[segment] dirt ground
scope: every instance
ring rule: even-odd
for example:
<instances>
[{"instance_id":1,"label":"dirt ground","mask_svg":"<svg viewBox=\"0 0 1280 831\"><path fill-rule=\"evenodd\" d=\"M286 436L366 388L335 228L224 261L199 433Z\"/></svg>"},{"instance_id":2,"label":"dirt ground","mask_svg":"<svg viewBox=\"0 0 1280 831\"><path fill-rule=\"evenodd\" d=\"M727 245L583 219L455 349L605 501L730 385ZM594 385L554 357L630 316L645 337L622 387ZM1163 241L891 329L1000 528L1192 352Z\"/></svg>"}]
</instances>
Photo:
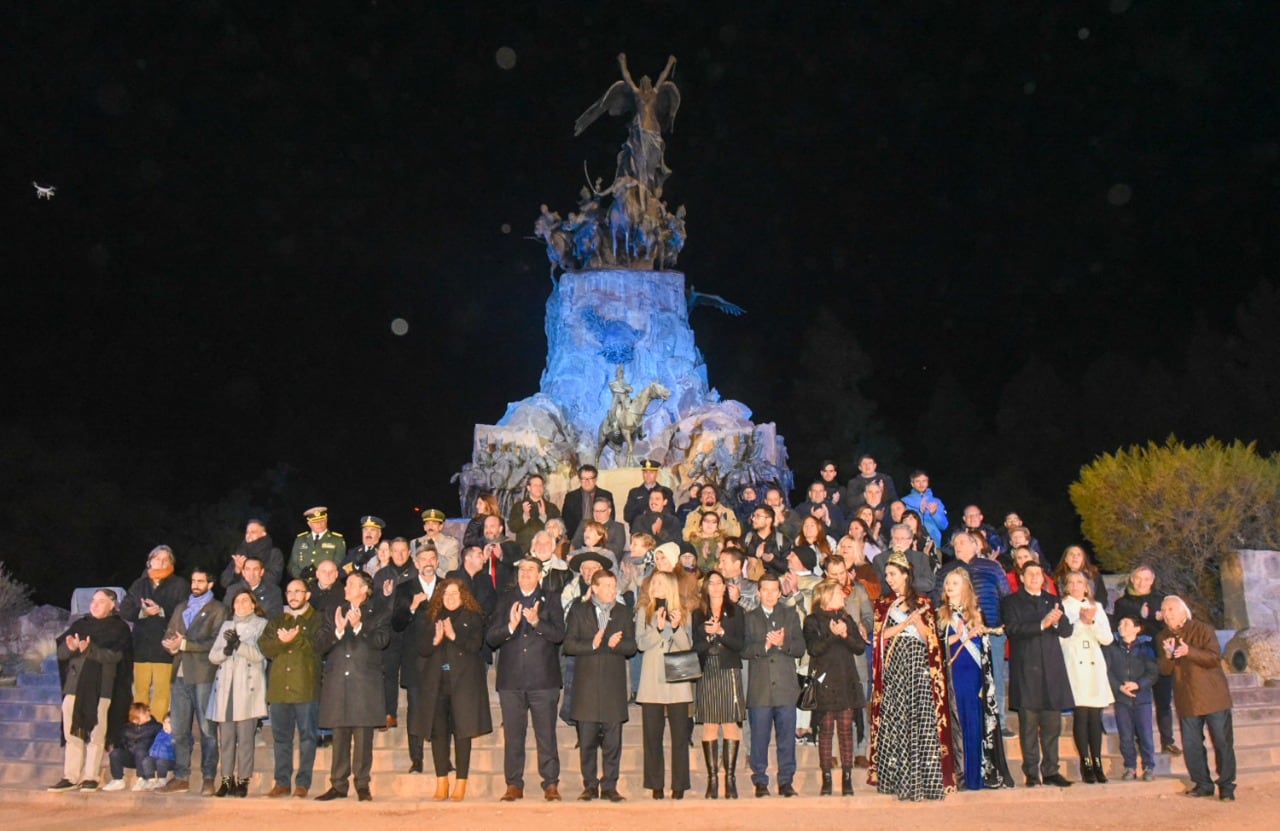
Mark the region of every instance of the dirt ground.
<instances>
[{"instance_id":1,"label":"dirt ground","mask_svg":"<svg viewBox=\"0 0 1280 831\"><path fill-rule=\"evenodd\" d=\"M1170 780L1150 784L1120 783L1098 786L959 794L935 804L908 804L870 793L864 786L854 798L803 796L793 800L745 798L734 802L687 799L681 802L632 799L623 804L579 803L570 799L556 806L531 797L512 805L481 798L456 804L387 799L361 805L353 799L332 803L292 800L163 797L147 794L54 794L0 787L0 829L40 829L44 831L135 829L150 831L214 827L267 828L274 822L286 829L304 827L309 831L349 831L353 826L383 829L419 829L435 821L464 824L467 830L518 828L522 831L656 828L671 822L705 831L737 829L789 829L801 824L809 831L849 827L873 819L878 828L905 822L915 827L1025 831L1029 828L1080 831L1115 829L1172 831L1221 827L1275 831L1280 813L1280 775L1242 780L1234 803L1182 796L1180 785Z\"/></svg>"}]
</instances>

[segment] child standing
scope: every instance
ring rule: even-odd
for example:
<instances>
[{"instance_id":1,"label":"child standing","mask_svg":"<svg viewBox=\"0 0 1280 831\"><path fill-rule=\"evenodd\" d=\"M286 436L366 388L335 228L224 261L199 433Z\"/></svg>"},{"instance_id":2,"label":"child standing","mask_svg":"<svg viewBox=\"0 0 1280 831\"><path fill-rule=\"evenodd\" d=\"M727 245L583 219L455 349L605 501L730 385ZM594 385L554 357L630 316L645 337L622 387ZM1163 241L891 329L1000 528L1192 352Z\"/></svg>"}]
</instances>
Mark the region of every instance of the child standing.
<instances>
[{"instance_id":1,"label":"child standing","mask_svg":"<svg viewBox=\"0 0 1280 831\"><path fill-rule=\"evenodd\" d=\"M1125 772L1122 779L1137 780L1137 754L1135 750L1135 738L1141 755L1143 781L1152 781L1154 777L1154 750L1152 716L1153 687L1158 675L1157 661L1149 636L1142 634L1141 622L1133 616L1120 617L1117 625L1118 639L1103 649L1107 659L1108 675L1115 698L1114 709Z\"/></svg>"},{"instance_id":2,"label":"child standing","mask_svg":"<svg viewBox=\"0 0 1280 831\"><path fill-rule=\"evenodd\" d=\"M138 774L133 790L145 790L155 774L155 765L149 750L163 727L153 717L147 703L135 702L129 708L129 722L121 731L119 742L109 752L109 763L112 780L103 787L104 792L124 790L124 768L129 767L135 768Z\"/></svg>"}]
</instances>

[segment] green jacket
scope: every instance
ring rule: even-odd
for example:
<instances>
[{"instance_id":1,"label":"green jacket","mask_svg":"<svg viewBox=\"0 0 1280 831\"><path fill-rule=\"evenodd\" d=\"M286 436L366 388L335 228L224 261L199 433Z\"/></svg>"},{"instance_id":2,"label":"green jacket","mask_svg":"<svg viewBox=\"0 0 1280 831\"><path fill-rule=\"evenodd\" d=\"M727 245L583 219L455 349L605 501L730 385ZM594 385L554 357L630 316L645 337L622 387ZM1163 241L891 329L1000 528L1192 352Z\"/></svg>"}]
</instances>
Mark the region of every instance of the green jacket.
<instances>
[{"instance_id":1,"label":"green jacket","mask_svg":"<svg viewBox=\"0 0 1280 831\"><path fill-rule=\"evenodd\" d=\"M295 617L285 612L269 622L259 640L258 647L271 662L267 692L267 703L302 703L318 700L320 689L320 658L314 645L321 625L320 615L309 605L302 614ZM276 630L283 628L290 629L296 624L301 628L296 637L288 643L282 643Z\"/></svg>"},{"instance_id":2,"label":"green jacket","mask_svg":"<svg viewBox=\"0 0 1280 831\"><path fill-rule=\"evenodd\" d=\"M345 560L347 548L345 540L342 535L327 529L319 540L314 539L310 531L301 533L297 536L293 545L288 571L292 578L307 579L313 575L315 565L325 560L332 560L340 567Z\"/></svg>"}]
</instances>

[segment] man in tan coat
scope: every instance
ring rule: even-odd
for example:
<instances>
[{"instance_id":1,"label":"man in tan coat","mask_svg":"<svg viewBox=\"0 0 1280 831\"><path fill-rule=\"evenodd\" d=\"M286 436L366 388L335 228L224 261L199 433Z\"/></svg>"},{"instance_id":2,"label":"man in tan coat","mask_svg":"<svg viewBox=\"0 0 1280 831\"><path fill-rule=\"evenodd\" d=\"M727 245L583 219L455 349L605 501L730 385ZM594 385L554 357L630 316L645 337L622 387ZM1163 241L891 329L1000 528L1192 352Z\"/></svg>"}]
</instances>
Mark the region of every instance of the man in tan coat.
<instances>
[{"instance_id":1,"label":"man in tan coat","mask_svg":"<svg viewBox=\"0 0 1280 831\"><path fill-rule=\"evenodd\" d=\"M1164 598L1161 609L1165 627L1160 634L1157 649L1160 673L1173 677L1174 700L1180 723L1185 763L1194 786L1186 793L1193 797L1211 797L1214 793L1214 784L1209 771L1204 743L1204 730L1207 725L1214 749L1220 800L1234 801L1236 766L1233 742L1232 702L1226 677L1221 667L1221 651L1213 626L1193 619L1186 603L1175 594Z\"/></svg>"}]
</instances>

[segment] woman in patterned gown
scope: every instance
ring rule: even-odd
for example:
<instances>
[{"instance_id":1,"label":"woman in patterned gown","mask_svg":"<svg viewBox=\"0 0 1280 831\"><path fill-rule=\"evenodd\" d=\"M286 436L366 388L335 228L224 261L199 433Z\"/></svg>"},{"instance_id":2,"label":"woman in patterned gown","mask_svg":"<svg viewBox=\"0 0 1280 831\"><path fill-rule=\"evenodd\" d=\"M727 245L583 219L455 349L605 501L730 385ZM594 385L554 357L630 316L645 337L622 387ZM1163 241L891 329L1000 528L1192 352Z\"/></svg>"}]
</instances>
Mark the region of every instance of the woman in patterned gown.
<instances>
[{"instance_id":1,"label":"woman in patterned gown","mask_svg":"<svg viewBox=\"0 0 1280 831\"><path fill-rule=\"evenodd\" d=\"M951 735L947 706L945 665L930 601L912 589L912 570L904 554L894 553L886 563L885 578L892 592L879 598L875 605L875 633L871 714L872 733L868 782L882 793L895 795L901 800L941 799L955 788Z\"/></svg>"}]
</instances>

